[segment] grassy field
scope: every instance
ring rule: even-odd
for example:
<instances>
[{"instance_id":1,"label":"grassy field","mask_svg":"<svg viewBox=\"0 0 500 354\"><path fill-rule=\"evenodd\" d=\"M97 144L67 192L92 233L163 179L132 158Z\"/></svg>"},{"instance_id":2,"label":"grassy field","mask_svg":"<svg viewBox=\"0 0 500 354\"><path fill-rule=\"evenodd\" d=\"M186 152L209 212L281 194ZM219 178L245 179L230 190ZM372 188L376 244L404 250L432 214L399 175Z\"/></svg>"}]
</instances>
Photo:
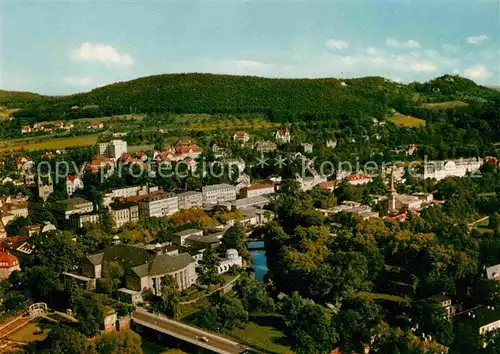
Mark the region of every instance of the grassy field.
<instances>
[{"instance_id":1,"label":"grassy field","mask_svg":"<svg viewBox=\"0 0 500 354\"><path fill-rule=\"evenodd\" d=\"M50 332L50 327L44 326L43 324L39 324L35 322L31 322L19 330L7 336L8 341L9 340L23 342L27 343L32 342L38 340L43 340L47 337L49 330ZM36 335L35 333L39 328L44 332Z\"/></svg>"},{"instance_id":2,"label":"grassy field","mask_svg":"<svg viewBox=\"0 0 500 354\"><path fill-rule=\"evenodd\" d=\"M404 302L408 301L405 298L395 295L379 293L361 292L356 294L358 295L356 296L362 297L368 300L384 300L396 302Z\"/></svg>"},{"instance_id":3,"label":"grassy field","mask_svg":"<svg viewBox=\"0 0 500 354\"><path fill-rule=\"evenodd\" d=\"M73 124L75 125L85 123L87 124L93 122L102 122L100 123L113 122L128 120L132 121L135 120L144 120L144 114L129 114L127 115L122 115L110 116L91 118L85 118L74 120L64 121L65 125ZM44 121L39 124L46 125L52 125L57 121Z\"/></svg>"},{"instance_id":4,"label":"grassy field","mask_svg":"<svg viewBox=\"0 0 500 354\"><path fill-rule=\"evenodd\" d=\"M23 139L10 141L0 145L0 153L20 151L23 150L53 150L74 147L93 146L97 141L99 135L93 134L95 135L85 135L73 137L69 137L48 139Z\"/></svg>"},{"instance_id":5,"label":"grassy field","mask_svg":"<svg viewBox=\"0 0 500 354\"><path fill-rule=\"evenodd\" d=\"M410 116L405 115L398 113L396 113L391 117L387 119L397 125L401 126L416 127L425 126L426 122L425 120Z\"/></svg>"},{"instance_id":6,"label":"grassy field","mask_svg":"<svg viewBox=\"0 0 500 354\"><path fill-rule=\"evenodd\" d=\"M253 322L246 323L244 327L240 328L235 328L231 331L230 335L234 338L254 348L264 350L267 352L285 354L289 354L293 353L288 345L286 336L277 328L276 323L282 320L276 315L251 315L249 319Z\"/></svg>"},{"instance_id":7,"label":"grassy field","mask_svg":"<svg viewBox=\"0 0 500 354\"><path fill-rule=\"evenodd\" d=\"M460 101L458 101L454 100L456 101L451 101L432 103L425 103L420 105L420 107L424 108L433 109L451 109L461 107L467 107L468 105L467 103Z\"/></svg>"}]
</instances>

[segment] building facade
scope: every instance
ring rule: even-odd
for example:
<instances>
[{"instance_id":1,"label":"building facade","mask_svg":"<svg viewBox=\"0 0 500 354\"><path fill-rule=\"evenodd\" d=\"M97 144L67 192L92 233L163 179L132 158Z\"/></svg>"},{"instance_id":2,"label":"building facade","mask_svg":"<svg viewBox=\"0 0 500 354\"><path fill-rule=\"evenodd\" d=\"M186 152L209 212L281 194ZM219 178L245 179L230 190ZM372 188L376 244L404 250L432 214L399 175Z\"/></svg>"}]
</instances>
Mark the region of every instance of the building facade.
<instances>
[{"instance_id":1,"label":"building facade","mask_svg":"<svg viewBox=\"0 0 500 354\"><path fill-rule=\"evenodd\" d=\"M189 191L187 192L181 193L176 196L178 196L179 208L180 210L194 208L201 208L203 204L203 197L201 192L193 191Z\"/></svg>"},{"instance_id":2,"label":"building facade","mask_svg":"<svg viewBox=\"0 0 500 354\"><path fill-rule=\"evenodd\" d=\"M202 193L203 203L210 204L216 204L222 202L226 202L236 200L236 187L228 184L217 184L215 185L211 185L202 187Z\"/></svg>"}]
</instances>

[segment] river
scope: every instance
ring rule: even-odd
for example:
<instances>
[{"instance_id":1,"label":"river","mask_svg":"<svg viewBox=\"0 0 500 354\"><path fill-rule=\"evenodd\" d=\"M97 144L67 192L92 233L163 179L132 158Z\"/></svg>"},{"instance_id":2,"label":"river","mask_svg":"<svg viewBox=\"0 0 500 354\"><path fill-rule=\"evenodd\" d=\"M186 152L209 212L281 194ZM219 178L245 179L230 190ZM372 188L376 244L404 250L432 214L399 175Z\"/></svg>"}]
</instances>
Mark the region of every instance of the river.
<instances>
[{"instance_id":1,"label":"river","mask_svg":"<svg viewBox=\"0 0 500 354\"><path fill-rule=\"evenodd\" d=\"M257 281L264 281L264 278L268 271L266 256L265 251L266 250L261 249L257 250L251 250L250 252L253 264L254 276ZM264 241L253 241L247 243L247 247L252 248L264 248Z\"/></svg>"}]
</instances>

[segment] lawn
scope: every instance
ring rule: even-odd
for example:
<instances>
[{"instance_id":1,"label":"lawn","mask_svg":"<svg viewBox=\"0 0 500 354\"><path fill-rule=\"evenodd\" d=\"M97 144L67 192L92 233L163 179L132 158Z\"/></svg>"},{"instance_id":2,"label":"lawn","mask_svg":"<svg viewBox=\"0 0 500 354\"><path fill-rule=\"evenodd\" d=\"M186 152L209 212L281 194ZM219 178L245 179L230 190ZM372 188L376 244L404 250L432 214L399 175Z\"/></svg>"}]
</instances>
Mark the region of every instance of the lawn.
<instances>
[{"instance_id":1,"label":"lawn","mask_svg":"<svg viewBox=\"0 0 500 354\"><path fill-rule=\"evenodd\" d=\"M251 322L246 323L244 327L238 328L234 328L230 333L231 336L241 342L248 345L253 348L263 350L267 352L289 354L293 353L287 343L287 339L283 332L278 329L281 318L277 315L263 314L261 315L251 315L250 318Z\"/></svg>"},{"instance_id":2,"label":"lawn","mask_svg":"<svg viewBox=\"0 0 500 354\"><path fill-rule=\"evenodd\" d=\"M414 127L425 126L426 122L425 120L410 116L404 115L400 113L396 113L391 117L387 119L397 125L402 126Z\"/></svg>"},{"instance_id":3,"label":"lawn","mask_svg":"<svg viewBox=\"0 0 500 354\"><path fill-rule=\"evenodd\" d=\"M47 336L51 326L47 326L42 323L31 322L19 330L7 336L8 341L9 340L23 342L27 343L39 340L44 340ZM38 326L44 333L36 334Z\"/></svg>"},{"instance_id":4,"label":"lawn","mask_svg":"<svg viewBox=\"0 0 500 354\"><path fill-rule=\"evenodd\" d=\"M65 125L74 124L74 125L84 123L88 125L88 123L95 122L105 123L108 122L113 122L127 120L144 120L144 114L125 114L127 115L106 116L102 117L90 118L83 118L74 120L64 121ZM44 121L39 124L46 125L54 125L55 121Z\"/></svg>"},{"instance_id":5,"label":"lawn","mask_svg":"<svg viewBox=\"0 0 500 354\"><path fill-rule=\"evenodd\" d=\"M360 292L356 294L357 296L362 297L368 300L384 300L401 303L402 302L406 302L408 301L404 298L396 295L380 293L362 292Z\"/></svg>"},{"instance_id":6,"label":"lawn","mask_svg":"<svg viewBox=\"0 0 500 354\"><path fill-rule=\"evenodd\" d=\"M73 137L58 138L46 139L42 139L41 141L27 140L22 140L9 142L8 144L4 144L0 146L0 153L4 152L26 150L53 150L74 147L93 146L97 141L99 135L93 134L95 135L84 135Z\"/></svg>"},{"instance_id":7,"label":"lawn","mask_svg":"<svg viewBox=\"0 0 500 354\"><path fill-rule=\"evenodd\" d=\"M453 100L453 101L440 102L432 103L427 103L421 104L420 108L421 107L423 108L434 109L451 109L461 107L466 107L469 105L468 104L462 101Z\"/></svg>"}]
</instances>

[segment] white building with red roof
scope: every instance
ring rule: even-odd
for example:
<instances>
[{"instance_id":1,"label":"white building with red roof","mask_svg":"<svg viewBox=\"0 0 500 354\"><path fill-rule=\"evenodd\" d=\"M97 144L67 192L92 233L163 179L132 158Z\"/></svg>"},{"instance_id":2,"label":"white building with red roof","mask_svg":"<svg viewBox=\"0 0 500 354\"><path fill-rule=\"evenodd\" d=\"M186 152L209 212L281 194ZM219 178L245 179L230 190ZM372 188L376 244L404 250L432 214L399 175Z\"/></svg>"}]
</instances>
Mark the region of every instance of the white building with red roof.
<instances>
[{"instance_id":1,"label":"white building with red roof","mask_svg":"<svg viewBox=\"0 0 500 354\"><path fill-rule=\"evenodd\" d=\"M282 129L280 129L276 131L275 138L276 142L281 143L290 143L291 137L289 130L286 128Z\"/></svg>"},{"instance_id":2,"label":"white building with red roof","mask_svg":"<svg viewBox=\"0 0 500 354\"><path fill-rule=\"evenodd\" d=\"M19 271L21 270L19 260L17 257L9 253L4 251L0 251L0 280L4 280L9 278L9 277L13 271Z\"/></svg>"},{"instance_id":3,"label":"white building with red roof","mask_svg":"<svg viewBox=\"0 0 500 354\"><path fill-rule=\"evenodd\" d=\"M355 174L351 174L353 175L350 175L345 178L347 182L348 183L352 185L360 185L365 184L371 181L372 179L372 177L367 175Z\"/></svg>"},{"instance_id":4,"label":"white building with red roof","mask_svg":"<svg viewBox=\"0 0 500 354\"><path fill-rule=\"evenodd\" d=\"M77 176L66 176L66 184L67 192L68 196L70 196L77 190L82 189L85 187L81 178Z\"/></svg>"},{"instance_id":5,"label":"white building with red roof","mask_svg":"<svg viewBox=\"0 0 500 354\"><path fill-rule=\"evenodd\" d=\"M275 191L275 186L272 184L256 184L251 186L243 187L240 192L243 198L249 198L257 196L269 194L273 194Z\"/></svg>"},{"instance_id":6,"label":"white building with red roof","mask_svg":"<svg viewBox=\"0 0 500 354\"><path fill-rule=\"evenodd\" d=\"M21 129L21 134L26 134L31 132L32 131L30 126L23 126Z\"/></svg>"},{"instance_id":7,"label":"white building with red roof","mask_svg":"<svg viewBox=\"0 0 500 354\"><path fill-rule=\"evenodd\" d=\"M237 131L233 136L233 140L241 144L243 144L247 143L250 139L250 138L249 134L243 131Z\"/></svg>"}]
</instances>

